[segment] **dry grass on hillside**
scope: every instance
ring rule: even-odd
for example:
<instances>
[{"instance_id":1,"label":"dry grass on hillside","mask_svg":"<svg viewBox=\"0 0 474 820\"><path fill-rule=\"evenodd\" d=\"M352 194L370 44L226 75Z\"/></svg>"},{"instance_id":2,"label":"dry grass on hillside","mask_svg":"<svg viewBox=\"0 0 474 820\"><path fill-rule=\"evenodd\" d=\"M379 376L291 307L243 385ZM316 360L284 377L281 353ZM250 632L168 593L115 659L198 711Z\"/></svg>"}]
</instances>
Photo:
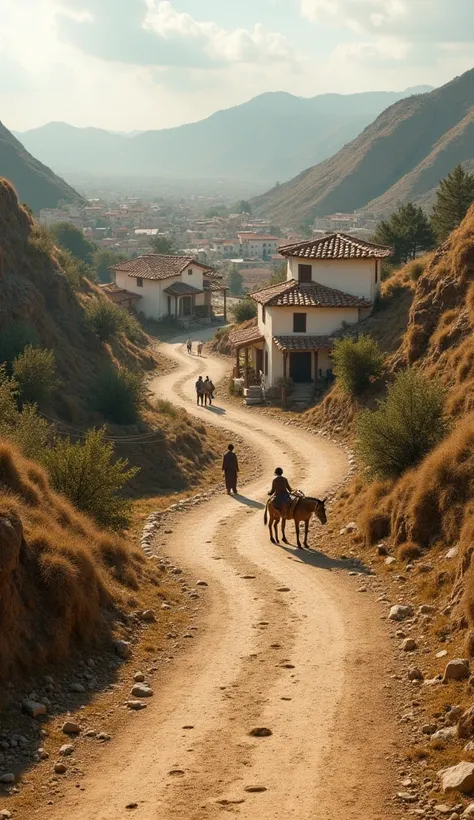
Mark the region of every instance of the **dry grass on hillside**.
<instances>
[{"instance_id":1,"label":"dry grass on hillside","mask_svg":"<svg viewBox=\"0 0 474 820\"><path fill-rule=\"evenodd\" d=\"M38 465L26 460L11 446L0 441L0 623L0 677L5 679L19 674L26 675L37 667L59 662L67 657L74 648L99 643L109 634L115 620L123 618L129 596L153 574L140 551L129 548L121 538L99 531L91 521L73 509L66 501L51 490L46 475Z\"/></svg>"}]
</instances>

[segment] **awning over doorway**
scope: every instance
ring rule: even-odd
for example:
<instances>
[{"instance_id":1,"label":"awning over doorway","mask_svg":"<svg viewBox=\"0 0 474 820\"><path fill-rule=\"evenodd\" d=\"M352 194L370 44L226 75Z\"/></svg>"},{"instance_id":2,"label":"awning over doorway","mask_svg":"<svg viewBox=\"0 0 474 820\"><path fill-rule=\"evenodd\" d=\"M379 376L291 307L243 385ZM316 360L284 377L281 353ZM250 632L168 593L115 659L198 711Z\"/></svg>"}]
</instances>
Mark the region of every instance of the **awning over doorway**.
<instances>
[{"instance_id":1,"label":"awning over doorway","mask_svg":"<svg viewBox=\"0 0 474 820\"><path fill-rule=\"evenodd\" d=\"M282 351L287 352L298 352L324 350L331 350L334 345L335 339L327 336L314 336L306 335L278 336L273 337L274 344Z\"/></svg>"},{"instance_id":2,"label":"awning over doorway","mask_svg":"<svg viewBox=\"0 0 474 820\"><path fill-rule=\"evenodd\" d=\"M230 334L229 339L230 343L234 349L250 346L264 341L264 337L257 325L252 327L248 327Z\"/></svg>"}]
</instances>

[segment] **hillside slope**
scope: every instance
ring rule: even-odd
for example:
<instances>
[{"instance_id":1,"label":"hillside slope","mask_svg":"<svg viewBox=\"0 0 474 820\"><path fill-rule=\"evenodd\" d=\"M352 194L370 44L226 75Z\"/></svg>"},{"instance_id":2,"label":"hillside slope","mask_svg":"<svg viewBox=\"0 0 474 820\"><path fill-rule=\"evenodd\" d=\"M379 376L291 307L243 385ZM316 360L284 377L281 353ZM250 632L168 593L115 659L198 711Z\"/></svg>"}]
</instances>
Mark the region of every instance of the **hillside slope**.
<instances>
[{"instance_id":1,"label":"hillside slope","mask_svg":"<svg viewBox=\"0 0 474 820\"><path fill-rule=\"evenodd\" d=\"M398 102L385 111L353 141L331 158L307 170L292 180L255 199L253 205L256 211L279 223L296 225L307 219L339 211L348 212L365 207L383 213L392 211L400 201L424 199L459 162L474 162L474 68L439 89Z\"/></svg>"},{"instance_id":2,"label":"hillside slope","mask_svg":"<svg viewBox=\"0 0 474 820\"><path fill-rule=\"evenodd\" d=\"M143 373L157 368L157 359L150 349L150 339L144 335L132 342L123 332L107 343L100 341L87 320L86 305L91 298L99 298L96 288L84 280L79 290L69 276L62 253L52 246L49 239L19 204L15 193L8 182L0 180L0 330L4 332L11 326L26 327L33 330L40 346L54 351L59 379L59 385L45 411L58 422L60 432L75 438L92 426L101 427L106 421L94 408L94 387L108 370L124 367ZM139 423L127 426L108 424L109 435L117 439L116 451L142 469L133 483L134 491L153 496L164 490L184 489L193 484L203 468L213 463L222 444L219 436L180 412L173 413L166 406L160 410L147 401Z\"/></svg>"},{"instance_id":3,"label":"hillside slope","mask_svg":"<svg viewBox=\"0 0 474 820\"><path fill-rule=\"evenodd\" d=\"M27 204L35 213L42 208L55 208L59 201L73 202L82 200L81 195L43 164L33 157L0 121L0 176L6 177L15 187L21 201Z\"/></svg>"},{"instance_id":4,"label":"hillside slope","mask_svg":"<svg viewBox=\"0 0 474 820\"><path fill-rule=\"evenodd\" d=\"M150 174L196 178L258 179L267 184L276 180L285 180L305 167L329 157L346 142L352 139L386 107L413 92L409 89L404 92L372 92L349 95L327 94L308 99L281 92L263 94L241 105L217 112L205 120L173 128L143 132L135 136L126 136L94 128L75 128L63 123L53 123L17 135L24 145L37 156L61 173L78 172L146 176Z\"/></svg>"}]
</instances>

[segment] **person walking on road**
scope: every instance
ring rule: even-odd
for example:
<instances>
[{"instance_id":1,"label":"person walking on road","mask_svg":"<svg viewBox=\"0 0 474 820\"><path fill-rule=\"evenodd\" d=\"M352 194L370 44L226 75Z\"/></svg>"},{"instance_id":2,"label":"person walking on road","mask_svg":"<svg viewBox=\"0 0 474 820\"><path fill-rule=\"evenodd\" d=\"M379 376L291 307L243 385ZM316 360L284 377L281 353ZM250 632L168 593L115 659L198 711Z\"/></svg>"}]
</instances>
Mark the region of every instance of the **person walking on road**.
<instances>
[{"instance_id":1,"label":"person walking on road","mask_svg":"<svg viewBox=\"0 0 474 820\"><path fill-rule=\"evenodd\" d=\"M191 338L189 338L186 343L187 349L188 354L192 354L192 342Z\"/></svg>"},{"instance_id":2,"label":"person walking on road","mask_svg":"<svg viewBox=\"0 0 474 820\"><path fill-rule=\"evenodd\" d=\"M197 345L197 353L200 358L202 355L203 348L203 344L200 340Z\"/></svg>"},{"instance_id":3,"label":"person walking on road","mask_svg":"<svg viewBox=\"0 0 474 820\"><path fill-rule=\"evenodd\" d=\"M204 381L200 375L195 385L197 401L197 405L204 406L204 402L205 390Z\"/></svg>"},{"instance_id":4,"label":"person walking on road","mask_svg":"<svg viewBox=\"0 0 474 820\"><path fill-rule=\"evenodd\" d=\"M238 460L234 450L234 445L229 443L228 449L223 458L223 462L222 469L224 473L226 489L227 494L233 493L237 495L237 481L239 469Z\"/></svg>"}]
</instances>

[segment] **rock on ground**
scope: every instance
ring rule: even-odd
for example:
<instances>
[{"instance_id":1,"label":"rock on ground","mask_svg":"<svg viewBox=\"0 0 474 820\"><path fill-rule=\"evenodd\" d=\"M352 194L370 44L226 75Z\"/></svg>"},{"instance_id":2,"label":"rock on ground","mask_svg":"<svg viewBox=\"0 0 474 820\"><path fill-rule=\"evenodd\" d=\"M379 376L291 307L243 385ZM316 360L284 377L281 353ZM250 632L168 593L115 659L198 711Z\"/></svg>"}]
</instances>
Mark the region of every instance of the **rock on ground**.
<instances>
[{"instance_id":1,"label":"rock on ground","mask_svg":"<svg viewBox=\"0 0 474 820\"><path fill-rule=\"evenodd\" d=\"M470 673L469 665L469 661L465 659L454 659L446 665L443 678L443 683L451 680L460 681L468 678Z\"/></svg>"},{"instance_id":2,"label":"rock on ground","mask_svg":"<svg viewBox=\"0 0 474 820\"><path fill-rule=\"evenodd\" d=\"M45 704L41 703L31 700L27 700L22 703L22 711L31 717L35 719L46 714L47 712L47 708Z\"/></svg>"},{"instance_id":3,"label":"rock on ground","mask_svg":"<svg viewBox=\"0 0 474 820\"><path fill-rule=\"evenodd\" d=\"M154 694L152 689L146 684L141 683L137 683L132 687L131 693L134 697L139 698L150 697Z\"/></svg>"},{"instance_id":4,"label":"rock on ground","mask_svg":"<svg viewBox=\"0 0 474 820\"><path fill-rule=\"evenodd\" d=\"M443 792L456 791L466 794L468 794L474 791L474 764L469 762L464 761L454 766L444 769L438 773L441 780L441 785Z\"/></svg>"},{"instance_id":5,"label":"rock on ground","mask_svg":"<svg viewBox=\"0 0 474 820\"><path fill-rule=\"evenodd\" d=\"M459 738L463 738L468 739L474 736L474 705L464 712L464 713L461 717L457 729Z\"/></svg>"},{"instance_id":6,"label":"rock on ground","mask_svg":"<svg viewBox=\"0 0 474 820\"><path fill-rule=\"evenodd\" d=\"M406 618L413 617L414 613L414 608L410 605L395 605L390 608L389 618L390 620L399 621L405 620Z\"/></svg>"},{"instance_id":7,"label":"rock on ground","mask_svg":"<svg viewBox=\"0 0 474 820\"><path fill-rule=\"evenodd\" d=\"M79 734L81 730L79 725L73 721L67 721L63 724L62 728L62 732L66 734Z\"/></svg>"}]
</instances>

